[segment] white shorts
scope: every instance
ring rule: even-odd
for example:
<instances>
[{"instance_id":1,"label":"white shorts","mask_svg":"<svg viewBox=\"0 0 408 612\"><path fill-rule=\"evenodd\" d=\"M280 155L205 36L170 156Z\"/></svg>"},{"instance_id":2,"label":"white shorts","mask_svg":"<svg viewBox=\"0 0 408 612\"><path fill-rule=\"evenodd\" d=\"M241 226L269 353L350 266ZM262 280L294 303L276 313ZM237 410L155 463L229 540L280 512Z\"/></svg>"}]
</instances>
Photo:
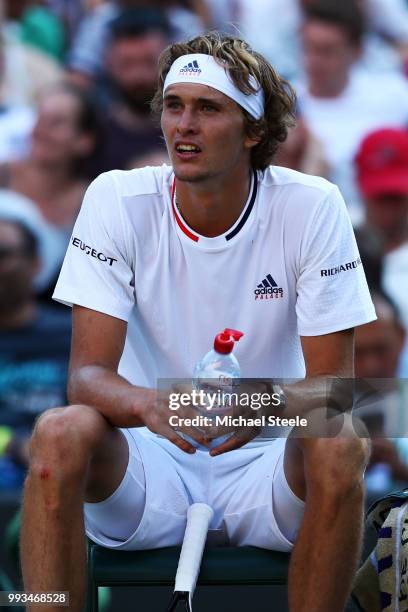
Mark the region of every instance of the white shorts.
<instances>
[{"instance_id":1,"label":"white shorts","mask_svg":"<svg viewBox=\"0 0 408 612\"><path fill-rule=\"evenodd\" d=\"M214 516L210 527L208 545L237 546L250 545L272 550L291 551L303 516L304 504L291 490L285 477L283 464L285 439L277 439L261 445L249 445L213 458L206 450L198 450L192 455L185 453L166 439L158 437L145 428L135 429L121 429L129 444L129 461L126 473L119 487L109 498L98 503L85 503L85 520L86 532L90 539L105 547L126 550L149 549L181 545L185 529L187 508L194 502L205 502L213 508ZM275 515L276 500L279 500L279 516L291 517L291 535L284 535ZM112 533L112 525L118 525L122 520L126 526L125 535L119 538ZM143 505L138 513L132 509L141 501ZM142 469L143 484L140 477Z\"/></svg>"}]
</instances>

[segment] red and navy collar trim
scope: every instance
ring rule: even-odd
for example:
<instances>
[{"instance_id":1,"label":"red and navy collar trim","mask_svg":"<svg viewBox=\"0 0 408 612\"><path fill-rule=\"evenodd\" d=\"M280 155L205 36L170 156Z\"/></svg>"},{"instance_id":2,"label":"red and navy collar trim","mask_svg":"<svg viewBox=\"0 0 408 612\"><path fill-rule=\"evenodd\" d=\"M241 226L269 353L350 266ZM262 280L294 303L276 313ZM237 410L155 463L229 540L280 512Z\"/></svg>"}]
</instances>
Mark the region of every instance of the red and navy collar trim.
<instances>
[{"instance_id":1,"label":"red and navy collar trim","mask_svg":"<svg viewBox=\"0 0 408 612\"><path fill-rule=\"evenodd\" d=\"M185 224L177 208L175 200L175 194L176 180L174 176L173 180L171 194L171 203L174 216L177 223L182 232L192 240L198 242L200 237L192 232Z\"/></svg>"},{"instance_id":2,"label":"red and navy collar trim","mask_svg":"<svg viewBox=\"0 0 408 612\"><path fill-rule=\"evenodd\" d=\"M258 186L257 175L256 171L253 171L253 177L250 198L243 215L238 223L231 231L224 235L225 240L228 241L234 237L241 231L249 217L254 206L256 199ZM176 179L174 177L171 192L171 203L174 216L177 223L182 232L188 237L195 242L199 242L200 236L192 231L185 223L176 205L175 198Z\"/></svg>"}]
</instances>

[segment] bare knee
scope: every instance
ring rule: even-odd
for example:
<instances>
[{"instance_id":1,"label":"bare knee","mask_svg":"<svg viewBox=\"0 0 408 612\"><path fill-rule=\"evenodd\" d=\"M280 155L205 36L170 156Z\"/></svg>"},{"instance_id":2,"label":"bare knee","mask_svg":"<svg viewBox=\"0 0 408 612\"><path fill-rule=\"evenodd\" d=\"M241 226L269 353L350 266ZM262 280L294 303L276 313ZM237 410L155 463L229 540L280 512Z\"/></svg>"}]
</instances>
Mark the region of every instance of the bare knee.
<instances>
[{"instance_id":1,"label":"bare knee","mask_svg":"<svg viewBox=\"0 0 408 612\"><path fill-rule=\"evenodd\" d=\"M31 440L30 453L30 475L34 474L46 480L48 472L57 468L60 475L73 475L83 473L91 455L93 447L109 426L103 416L90 406L74 405L63 408L56 408L44 412L37 421Z\"/></svg>"},{"instance_id":2,"label":"bare knee","mask_svg":"<svg viewBox=\"0 0 408 612\"><path fill-rule=\"evenodd\" d=\"M347 424L338 436L331 438L316 438L305 441L303 448L306 484L308 490L314 490L324 496L333 498L338 501L352 496L357 500L362 500L364 495L364 488L363 483L364 471L368 462L370 450L369 441L365 438L359 437Z\"/></svg>"}]
</instances>

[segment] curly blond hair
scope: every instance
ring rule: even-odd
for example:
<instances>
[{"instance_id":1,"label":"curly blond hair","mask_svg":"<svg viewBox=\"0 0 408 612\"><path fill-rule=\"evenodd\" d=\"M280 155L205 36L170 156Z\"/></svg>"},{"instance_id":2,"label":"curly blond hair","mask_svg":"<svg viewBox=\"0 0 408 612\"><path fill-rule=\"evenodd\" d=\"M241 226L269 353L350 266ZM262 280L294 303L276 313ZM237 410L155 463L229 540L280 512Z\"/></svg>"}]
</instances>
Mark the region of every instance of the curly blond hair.
<instances>
[{"instance_id":1,"label":"curly blond hair","mask_svg":"<svg viewBox=\"0 0 408 612\"><path fill-rule=\"evenodd\" d=\"M181 56L196 53L211 55L219 63L226 67L233 82L244 94L252 94L255 90L249 80L251 74L263 88L265 102L264 115L258 120L253 117L246 111L240 107L244 116L246 133L250 138L259 139L259 143L251 149L251 164L253 168L263 170L271 163L280 143L285 141L289 127L294 126L296 97L294 91L288 82L280 77L268 61L260 54L256 52L243 40L235 36L222 34L215 31L194 38L186 42L174 43L164 50L159 59L159 73L158 88L151 103L152 110L156 116L160 116L163 108L163 88L165 79L174 61Z\"/></svg>"}]
</instances>

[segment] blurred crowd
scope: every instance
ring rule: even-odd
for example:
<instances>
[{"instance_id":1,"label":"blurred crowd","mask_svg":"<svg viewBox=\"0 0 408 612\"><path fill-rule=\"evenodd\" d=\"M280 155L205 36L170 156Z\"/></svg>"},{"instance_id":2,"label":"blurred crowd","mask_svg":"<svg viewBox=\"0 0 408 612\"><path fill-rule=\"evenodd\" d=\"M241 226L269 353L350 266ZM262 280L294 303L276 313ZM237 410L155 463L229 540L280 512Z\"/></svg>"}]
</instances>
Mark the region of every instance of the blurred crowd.
<instances>
[{"instance_id":1,"label":"blurred crowd","mask_svg":"<svg viewBox=\"0 0 408 612\"><path fill-rule=\"evenodd\" d=\"M151 117L149 104L156 87L158 56L169 43L215 29L243 36L257 50L264 54L297 91L297 123L278 153L276 163L308 173L321 175L338 184L350 211L367 276L377 306L378 320L356 331L356 376L371 378L408 378L408 135L408 0L0 0L0 490L21 487L28 458L27 438L39 411L64 403L70 340L70 310L52 302L50 297L82 198L91 180L101 172L167 163L167 155L159 127ZM408 485L408 451L392 430L387 438L386 423L381 421L372 459L373 488L395 481Z\"/></svg>"}]
</instances>

